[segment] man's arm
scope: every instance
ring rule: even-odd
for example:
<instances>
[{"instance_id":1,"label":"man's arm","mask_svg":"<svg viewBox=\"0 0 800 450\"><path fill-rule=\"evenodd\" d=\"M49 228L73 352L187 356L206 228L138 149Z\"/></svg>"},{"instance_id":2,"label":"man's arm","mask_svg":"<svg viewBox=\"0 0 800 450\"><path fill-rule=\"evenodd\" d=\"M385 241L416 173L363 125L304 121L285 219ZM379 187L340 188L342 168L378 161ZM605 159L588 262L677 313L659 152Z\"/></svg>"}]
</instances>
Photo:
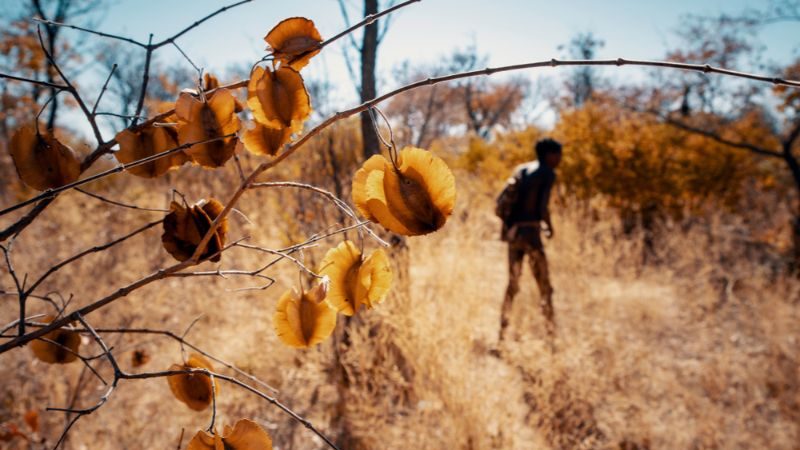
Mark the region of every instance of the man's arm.
<instances>
[{"instance_id":1,"label":"man's arm","mask_svg":"<svg viewBox=\"0 0 800 450\"><path fill-rule=\"evenodd\" d=\"M547 226L546 235L548 238L552 238L554 234L554 229L551 220L549 210L549 203L550 195L555 179L555 173L549 173L545 178L540 190L540 196L538 206L540 208L539 215Z\"/></svg>"}]
</instances>

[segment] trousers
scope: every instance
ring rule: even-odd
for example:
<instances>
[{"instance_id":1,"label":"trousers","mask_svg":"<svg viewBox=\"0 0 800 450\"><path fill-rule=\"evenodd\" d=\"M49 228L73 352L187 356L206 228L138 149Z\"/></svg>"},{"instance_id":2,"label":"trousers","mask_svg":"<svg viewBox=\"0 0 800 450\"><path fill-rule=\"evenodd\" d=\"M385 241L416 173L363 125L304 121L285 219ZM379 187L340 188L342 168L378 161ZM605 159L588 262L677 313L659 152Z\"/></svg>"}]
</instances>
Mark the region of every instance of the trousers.
<instances>
[{"instance_id":1,"label":"trousers","mask_svg":"<svg viewBox=\"0 0 800 450\"><path fill-rule=\"evenodd\" d=\"M509 316L513 303L514 298L519 291L519 282L525 255L527 257L540 294L540 307L546 322L548 335L554 332L554 312L552 304L553 289L550 280L547 259L540 239L533 241L527 240L513 240L508 242L508 261L509 281L501 311L500 340L502 340L509 323Z\"/></svg>"}]
</instances>

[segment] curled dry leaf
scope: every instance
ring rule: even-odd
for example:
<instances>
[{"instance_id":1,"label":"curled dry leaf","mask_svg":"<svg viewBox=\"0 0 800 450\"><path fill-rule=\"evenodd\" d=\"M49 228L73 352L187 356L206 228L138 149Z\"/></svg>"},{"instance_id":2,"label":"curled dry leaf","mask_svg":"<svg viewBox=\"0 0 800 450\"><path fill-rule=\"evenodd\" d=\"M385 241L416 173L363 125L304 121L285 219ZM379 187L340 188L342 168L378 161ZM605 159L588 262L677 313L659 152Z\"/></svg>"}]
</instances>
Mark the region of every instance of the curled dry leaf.
<instances>
[{"instance_id":1,"label":"curled dry leaf","mask_svg":"<svg viewBox=\"0 0 800 450\"><path fill-rule=\"evenodd\" d=\"M316 345L328 338L332 333L336 325L336 312L324 301L327 291L327 283L323 282L307 292L298 292L294 289L286 291L279 300L273 319L273 323L276 333L282 342L289 346L297 348L306 348Z\"/></svg>"},{"instance_id":2,"label":"curled dry leaf","mask_svg":"<svg viewBox=\"0 0 800 450\"><path fill-rule=\"evenodd\" d=\"M428 151L419 148L407 147L399 152L397 167L380 155L376 155L367 160L354 176L352 188L353 201L358 210L368 219L379 223L385 228L396 233L409 236L429 234L442 227L452 212L455 204L456 192L454 176L445 162L440 158Z\"/></svg>"},{"instance_id":3,"label":"curled dry leaf","mask_svg":"<svg viewBox=\"0 0 800 450\"><path fill-rule=\"evenodd\" d=\"M174 396L180 401L184 403L190 408L197 411L202 411L212 404L214 395L219 395L220 390L219 383L214 383L214 392L212 392L212 380L207 374L199 372L171 375L167 377L167 381ZM172 371L194 369L206 369L213 372L213 367L210 362L201 355L192 353L185 364L180 365L174 364L168 369Z\"/></svg>"},{"instance_id":4,"label":"curled dry leaf","mask_svg":"<svg viewBox=\"0 0 800 450\"><path fill-rule=\"evenodd\" d=\"M236 113L237 103L232 93L226 89L219 89L204 98L195 95L189 91L185 91L180 94L175 106L175 111L178 121L178 141L182 145L214 139L213 141L193 145L184 152L196 163L207 168L214 168L221 167L233 156L237 141L236 136L222 137L234 134L240 129L240 122Z\"/></svg>"},{"instance_id":5,"label":"curled dry leaf","mask_svg":"<svg viewBox=\"0 0 800 450\"><path fill-rule=\"evenodd\" d=\"M18 174L25 184L40 191L59 187L76 181L80 174L80 161L73 150L60 142L50 133L39 133L34 126L23 126L15 132L9 145L9 150Z\"/></svg>"},{"instance_id":6,"label":"curled dry leaf","mask_svg":"<svg viewBox=\"0 0 800 450\"><path fill-rule=\"evenodd\" d=\"M272 50L275 60L289 66L298 71L307 65L311 58L320 52L320 45L323 40L313 21L303 17L294 17L283 20L271 30L264 39Z\"/></svg>"},{"instance_id":7,"label":"curled dry leaf","mask_svg":"<svg viewBox=\"0 0 800 450\"><path fill-rule=\"evenodd\" d=\"M115 154L116 159L121 163L126 164L171 150L179 146L177 133L174 129L167 127L148 126L138 130L126 129L117 134L116 139L119 144L120 148ZM178 151L169 155L141 165L127 169L128 172L140 177L153 178L160 176L171 170L179 167L191 159L182 151Z\"/></svg>"},{"instance_id":8,"label":"curled dry leaf","mask_svg":"<svg viewBox=\"0 0 800 450\"><path fill-rule=\"evenodd\" d=\"M163 224L162 244L171 255L179 261L186 261L193 255L206 233L210 230L211 224L221 213L225 207L218 200L211 198L207 200L202 200L194 205L188 207L173 201L170 207L170 212L165 218ZM222 256L218 252L224 247L228 230L228 221L226 216L216 229L205 250L200 257L205 258L217 254L209 259L214 262L218 262Z\"/></svg>"},{"instance_id":9,"label":"curled dry leaf","mask_svg":"<svg viewBox=\"0 0 800 450\"><path fill-rule=\"evenodd\" d=\"M268 450L272 449L272 441L270 435L261 427L253 421L248 419L240 419L233 427L225 426L223 434L211 434L202 430L197 432L188 445L187 450Z\"/></svg>"},{"instance_id":10,"label":"curled dry leaf","mask_svg":"<svg viewBox=\"0 0 800 450\"><path fill-rule=\"evenodd\" d=\"M291 138L291 130L288 128L268 128L255 121L254 128L248 130L243 134L242 139L245 148L253 154L264 156L274 156Z\"/></svg>"},{"instance_id":11,"label":"curled dry leaf","mask_svg":"<svg viewBox=\"0 0 800 450\"><path fill-rule=\"evenodd\" d=\"M328 276L330 280L330 285L325 301L334 309L348 316L354 315L362 305L369 308L383 300L390 288L392 280L392 273L389 260L383 249L377 249L365 258L353 242L347 240L327 252L321 264L320 274Z\"/></svg>"},{"instance_id":12,"label":"curled dry leaf","mask_svg":"<svg viewBox=\"0 0 800 450\"><path fill-rule=\"evenodd\" d=\"M72 362L78 359L78 351L81 344L81 338L78 332L65 328L59 328L48 333L30 343L30 347L36 358L47 363L56 364L64 364ZM55 317L47 316L43 321L49 323L53 321Z\"/></svg>"},{"instance_id":13,"label":"curled dry leaf","mask_svg":"<svg viewBox=\"0 0 800 450\"><path fill-rule=\"evenodd\" d=\"M266 69L257 66L252 72L248 85L248 105L252 111L256 122L266 127L278 129L288 128L294 133L300 133L303 128L303 123L309 116L311 112L310 100L301 75L295 70L289 67L282 67L276 70Z\"/></svg>"}]
</instances>

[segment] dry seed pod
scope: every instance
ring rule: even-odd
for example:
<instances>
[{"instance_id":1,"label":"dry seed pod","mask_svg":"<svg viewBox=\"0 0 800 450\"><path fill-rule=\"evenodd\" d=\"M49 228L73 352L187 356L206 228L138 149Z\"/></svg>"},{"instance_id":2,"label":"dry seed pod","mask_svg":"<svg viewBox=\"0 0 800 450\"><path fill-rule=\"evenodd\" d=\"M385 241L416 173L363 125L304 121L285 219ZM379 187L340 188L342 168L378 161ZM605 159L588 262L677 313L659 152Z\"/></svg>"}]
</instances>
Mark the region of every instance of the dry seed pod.
<instances>
[{"instance_id":1,"label":"dry seed pod","mask_svg":"<svg viewBox=\"0 0 800 450\"><path fill-rule=\"evenodd\" d=\"M407 236L424 235L435 231L442 227L452 212L455 204L456 193L454 177L448 166L442 159L423 149L408 147L400 151L398 155L397 167L380 155L376 155L367 160L354 176L352 188L353 201L358 210L368 219L377 222L390 231Z\"/></svg>"},{"instance_id":2,"label":"dry seed pod","mask_svg":"<svg viewBox=\"0 0 800 450\"><path fill-rule=\"evenodd\" d=\"M273 317L273 323L276 333L282 342L289 346L299 348L307 348L315 345L327 339L332 333L336 325L336 312L324 301L327 289L326 283L321 283L308 292L298 292L294 289L287 290L280 299Z\"/></svg>"},{"instance_id":3,"label":"dry seed pod","mask_svg":"<svg viewBox=\"0 0 800 450\"><path fill-rule=\"evenodd\" d=\"M202 430L197 432L188 445L187 450L268 450L272 449L272 441L270 435L261 427L250 419L240 419L233 427L225 426L223 434L211 434Z\"/></svg>"},{"instance_id":4,"label":"dry seed pod","mask_svg":"<svg viewBox=\"0 0 800 450\"><path fill-rule=\"evenodd\" d=\"M392 280L392 274L390 264L387 256L383 249L376 249L366 259L352 241L344 241L336 247L329 250L326 254L321 264L320 274L330 278L330 286L325 300L333 308L344 315L351 316L358 312L359 308L363 305L369 308L383 300L390 288Z\"/></svg>"},{"instance_id":5,"label":"dry seed pod","mask_svg":"<svg viewBox=\"0 0 800 450\"><path fill-rule=\"evenodd\" d=\"M114 155L120 163L126 164L179 147L176 130L168 127L147 126L139 130L134 131L126 129L117 134L116 139L121 147ZM182 150L127 170L131 174L146 178L156 178L171 170L179 167L190 159Z\"/></svg>"},{"instance_id":6,"label":"dry seed pod","mask_svg":"<svg viewBox=\"0 0 800 450\"><path fill-rule=\"evenodd\" d=\"M221 167L233 156L236 146L237 140L236 136L222 137L234 134L240 130L240 121L236 114L237 102L231 92L225 89L218 89L204 99L195 95L187 90L181 93L175 105L175 113L178 119L178 140L181 145L221 138L213 141L193 145L184 151L196 163L207 168L214 168Z\"/></svg>"},{"instance_id":7,"label":"dry seed pod","mask_svg":"<svg viewBox=\"0 0 800 450\"><path fill-rule=\"evenodd\" d=\"M218 383L214 383L215 390L212 393L212 383L211 379L207 374L197 372L172 375L167 377L167 381L174 396L190 408L197 411L202 411L212 404L214 394L218 396L220 391ZM183 365L173 364L168 370L206 369L213 372L213 367L209 361L199 354L191 354L188 361Z\"/></svg>"},{"instance_id":8,"label":"dry seed pod","mask_svg":"<svg viewBox=\"0 0 800 450\"><path fill-rule=\"evenodd\" d=\"M282 67L276 70L266 69L257 66L251 74L248 86L248 105L252 111L256 122L266 127L278 129L288 128L294 133L300 133L303 128L303 124L311 112L310 100L301 75L295 70L289 67Z\"/></svg>"},{"instance_id":9,"label":"dry seed pod","mask_svg":"<svg viewBox=\"0 0 800 450\"><path fill-rule=\"evenodd\" d=\"M247 130L242 137L242 141L245 148L252 153L261 156L274 156L291 138L291 130L287 128L281 128L279 129L266 127L255 121L254 128Z\"/></svg>"},{"instance_id":10,"label":"dry seed pod","mask_svg":"<svg viewBox=\"0 0 800 450\"><path fill-rule=\"evenodd\" d=\"M193 255L206 233L210 230L211 224L225 208L217 199L211 198L207 200L202 200L194 205L187 207L177 202L172 202L169 213L165 218L163 224L162 244L171 255L179 261L186 261ZM205 250L200 257L207 258L212 255L216 255L209 259L213 262L218 262L222 256L217 253L224 247L228 230L228 222L226 216L216 229Z\"/></svg>"},{"instance_id":11,"label":"dry seed pod","mask_svg":"<svg viewBox=\"0 0 800 450\"><path fill-rule=\"evenodd\" d=\"M203 73L203 90L206 92L220 88L220 83L216 76L209 73ZM241 112L244 108L242 103L234 96L235 105L234 110L237 113Z\"/></svg>"},{"instance_id":12,"label":"dry seed pod","mask_svg":"<svg viewBox=\"0 0 800 450\"><path fill-rule=\"evenodd\" d=\"M51 133L38 133L34 126L22 126L12 137L9 148L17 173L25 184L40 191L59 187L76 181L81 173L80 162L73 150L60 142Z\"/></svg>"},{"instance_id":13,"label":"dry seed pod","mask_svg":"<svg viewBox=\"0 0 800 450\"><path fill-rule=\"evenodd\" d=\"M320 52L320 46L322 38L313 21L303 17L294 17L283 20L270 31L264 39L272 50L275 60L289 66L298 71L307 65L311 58Z\"/></svg>"},{"instance_id":14,"label":"dry seed pod","mask_svg":"<svg viewBox=\"0 0 800 450\"><path fill-rule=\"evenodd\" d=\"M78 353L81 343L81 337L77 332L64 328L60 328L43 335L41 339L34 340L30 343L30 347L36 358L47 363L54 364L64 364L72 362L78 359ZM43 321L50 324L55 318L51 316L47 316Z\"/></svg>"}]
</instances>

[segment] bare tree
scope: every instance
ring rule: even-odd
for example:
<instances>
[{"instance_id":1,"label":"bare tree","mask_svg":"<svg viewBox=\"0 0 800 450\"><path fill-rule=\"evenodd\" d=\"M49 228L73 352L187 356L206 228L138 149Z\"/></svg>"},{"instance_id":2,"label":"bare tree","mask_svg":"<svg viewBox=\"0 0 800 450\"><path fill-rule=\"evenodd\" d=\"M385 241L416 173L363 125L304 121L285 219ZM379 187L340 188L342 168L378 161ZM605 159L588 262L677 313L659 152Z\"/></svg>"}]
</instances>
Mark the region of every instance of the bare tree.
<instances>
[{"instance_id":1,"label":"bare tree","mask_svg":"<svg viewBox=\"0 0 800 450\"><path fill-rule=\"evenodd\" d=\"M777 87L771 91L759 85L737 83L733 80L721 80L699 73L679 76L653 87L647 100L637 99L638 104L647 103L651 105L648 111L661 117L663 121L679 129L708 138L731 148L749 152L756 156L782 161L789 173L793 184L794 198L786 200L796 203L792 207L795 217L791 225L794 248L792 270L800 270L800 157L796 154L800 143L800 120L796 93ZM779 22L800 20L800 0L773 0L763 10L749 9L737 15L722 15L717 17L691 16L686 18L686 23L680 32L687 39L680 49L670 53L669 58L690 63L702 60L742 70L759 65L762 48L757 41L758 32L766 26ZM730 124L744 119L749 115L764 117L767 122L763 127L773 133L768 141L752 142L728 128ZM800 73L800 59L778 70L786 77L797 77ZM779 107L762 107L752 100L758 97L767 98L766 102Z\"/></svg>"},{"instance_id":2,"label":"bare tree","mask_svg":"<svg viewBox=\"0 0 800 450\"><path fill-rule=\"evenodd\" d=\"M72 22L87 18L90 14L96 14L101 4L101 0L31 0L30 9L33 16L41 20L61 23L68 20ZM60 64L62 60L66 61L70 54L75 54L75 48L66 54L62 55L58 44L62 28L46 22L43 27L47 46L54 61ZM47 121L47 128L52 129L55 125L59 103L56 89L50 87L49 94L52 98ZM47 61L45 73L46 80L51 83L55 81L57 74L52 62ZM87 26L95 26L92 22ZM34 98L39 97L35 94Z\"/></svg>"},{"instance_id":3,"label":"bare tree","mask_svg":"<svg viewBox=\"0 0 800 450\"><path fill-rule=\"evenodd\" d=\"M423 147L452 130L465 128L483 139L488 139L492 131L498 127L507 127L511 125L513 117L527 95L529 83L527 79L518 77L503 81L493 81L477 77L429 87L404 97L393 99L386 111L400 124L399 129L407 140ZM400 84L405 84L431 76L445 73L476 70L486 64L487 58L478 54L474 45L463 49L456 49L441 62L425 66L412 66L410 62L405 62L395 69L395 77Z\"/></svg>"},{"instance_id":4,"label":"bare tree","mask_svg":"<svg viewBox=\"0 0 800 450\"><path fill-rule=\"evenodd\" d=\"M377 64L378 48L389 28L391 21L387 18L375 21L364 27L360 43L350 34L349 39L349 45L345 51L345 60L352 79L359 80L356 89L362 103L374 99L377 94ZM375 154L380 153L380 143L370 112L365 112L360 115L362 140L362 154L365 160ZM375 14L381 9L388 9L395 5L395 0L388 0L382 8L378 0L363 0L363 15L367 17ZM341 13L347 27L351 26L347 6L343 0L338 0ZM350 51L354 51L358 56L360 63L360 70L357 75L350 56Z\"/></svg>"},{"instance_id":5,"label":"bare tree","mask_svg":"<svg viewBox=\"0 0 800 450\"><path fill-rule=\"evenodd\" d=\"M571 106L582 106L586 101L590 100L598 84L598 79L595 68L589 66L583 66L574 69L566 84L567 89L573 94L570 102ZM580 33L573 37L568 44L559 46L558 50L565 52L567 57L577 59L582 59L586 60L595 58L598 50L604 46L605 42L590 32L585 33Z\"/></svg>"}]
</instances>

